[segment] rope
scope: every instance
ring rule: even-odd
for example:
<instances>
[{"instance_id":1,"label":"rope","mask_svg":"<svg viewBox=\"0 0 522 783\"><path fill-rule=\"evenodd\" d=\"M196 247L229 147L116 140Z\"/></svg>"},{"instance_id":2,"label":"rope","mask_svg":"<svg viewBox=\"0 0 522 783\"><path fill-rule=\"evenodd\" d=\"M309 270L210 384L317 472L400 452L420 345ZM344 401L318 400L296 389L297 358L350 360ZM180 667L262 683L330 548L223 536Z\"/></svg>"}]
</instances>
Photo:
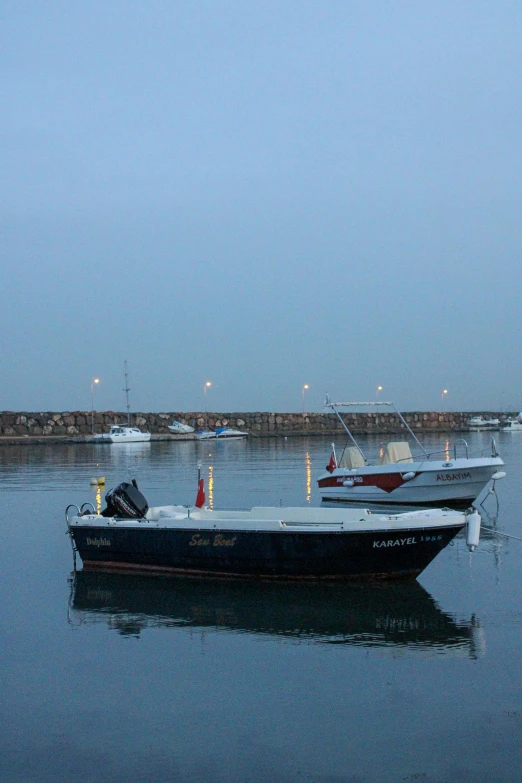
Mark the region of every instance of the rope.
<instances>
[{"instance_id":1,"label":"rope","mask_svg":"<svg viewBox=\"0 0 522 783\"><path fill-rule=\"evenodd\" d=\"M518 537L498 531L494 528L487 527L483 525L482 524L482 529L486 530L500 536L513 539L515 540L522 541L522 538Z\"/></svg>"}]
</instances>

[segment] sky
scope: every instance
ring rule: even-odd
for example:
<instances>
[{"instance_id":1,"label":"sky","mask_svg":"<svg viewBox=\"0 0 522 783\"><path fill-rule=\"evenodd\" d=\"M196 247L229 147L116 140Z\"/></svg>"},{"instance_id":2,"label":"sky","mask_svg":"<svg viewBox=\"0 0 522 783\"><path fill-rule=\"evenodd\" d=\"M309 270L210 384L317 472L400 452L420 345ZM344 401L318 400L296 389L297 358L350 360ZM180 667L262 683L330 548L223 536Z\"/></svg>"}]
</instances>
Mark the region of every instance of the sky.
<instances>
[{"instance_id":1,"label":"sky","mask_svg":"<svg viewBox=\"0 0 522 783\"><path fill-rule=\"evenodd\" d=\"M0 410L90 410L93 378L97 410L123 410L123 361L128 361L131 409L144 411L250 411L322 411L325 391L335 400L375 400L392 400L401 410L521 410L522 404L520 261L522 244L522 6L519 2L364 0L89 0L0 0L0 168L0 248L2 263L0 294Z\"/></svg>"}]
</instances>

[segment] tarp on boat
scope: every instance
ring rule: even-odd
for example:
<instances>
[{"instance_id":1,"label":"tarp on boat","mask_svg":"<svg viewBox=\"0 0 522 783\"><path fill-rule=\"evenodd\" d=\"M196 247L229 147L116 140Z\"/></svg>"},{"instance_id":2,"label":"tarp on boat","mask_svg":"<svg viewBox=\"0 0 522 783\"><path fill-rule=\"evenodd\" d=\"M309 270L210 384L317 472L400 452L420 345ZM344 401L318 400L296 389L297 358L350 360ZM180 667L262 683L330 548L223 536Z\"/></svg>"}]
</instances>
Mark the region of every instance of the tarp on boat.
<instances>
[{"instance_id":1,"label":"tarp on boat","mask_svg":"<svg viewBox=\"0 0 522 783\"><path fill-rule=\"evenodd\" d=\"M413 462L413 458L411 452L410 447L408 442L391 442L385 445L383 454L379 460L379 464L382 465L400 462Z\"/></svg>"}]
</instances>

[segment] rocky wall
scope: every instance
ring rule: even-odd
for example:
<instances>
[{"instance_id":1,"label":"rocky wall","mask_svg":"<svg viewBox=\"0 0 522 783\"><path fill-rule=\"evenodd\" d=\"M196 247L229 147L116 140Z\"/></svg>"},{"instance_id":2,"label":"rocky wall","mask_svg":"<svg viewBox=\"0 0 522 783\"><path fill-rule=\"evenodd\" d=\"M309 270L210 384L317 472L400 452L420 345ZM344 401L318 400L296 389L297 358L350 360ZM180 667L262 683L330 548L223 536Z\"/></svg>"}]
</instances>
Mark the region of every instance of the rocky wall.
<instances>
[{"instance_id":1,"label":"rocky wall","mask_svg":"<svg viewBox=\"0 0 522 783\"><path fill-rule=\"evenodd\" d=\"M245 430L253 435L266 436L315 434L334 434L341 431L341 425L333 413L271 413L267 412L231 413L172 412L168 413L137 413L132 415L131 424L154 434L166 436L171 435L167 426L176 420L192 425L197 429L208 427L228 426ZM97 433L107 432L113 423L127 424L127 414L112 411L102 412L81 411L63 412L15 412L5 411L0 413L0 437L21 437L28 436L73 438L91 435L93 431ZM411 412L402 414L413 431L468 431L470 417L480 415L476 412ZM354 433L399 433L404 430L394 413L344 413L345 420ZM501 414L494 412L482 412L483 417L504 419L513 414Z\"/></svg>"}]
</instances>

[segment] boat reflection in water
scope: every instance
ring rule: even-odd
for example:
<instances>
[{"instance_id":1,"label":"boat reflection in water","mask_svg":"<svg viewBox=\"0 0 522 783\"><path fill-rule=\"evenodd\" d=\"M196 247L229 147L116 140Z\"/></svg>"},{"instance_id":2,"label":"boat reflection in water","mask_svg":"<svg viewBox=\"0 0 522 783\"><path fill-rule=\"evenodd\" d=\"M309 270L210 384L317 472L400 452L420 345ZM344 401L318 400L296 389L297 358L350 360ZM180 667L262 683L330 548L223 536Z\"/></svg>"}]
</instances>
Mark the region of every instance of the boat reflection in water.
<instances>
[{"instance_id":1,"label":"boat reflection in water","mask_svg":"<svg viewBox=\"0 0 522 783\"><path fill-rule=\"evenodd\" d=\"M485 649L483 630L473 616L469 622L461 622L441 610L429 593L416 581L371 584L277 583L259 581L199 579L78 571L73 573L69 619L75 625L103 622L121 634L138 636L146 628L183 628L254 634L269 637L281 637L309 643L342 644L365 647L398 647L447 653L464 653L473 658L481 657Z\"/></svg>"}]
</instances>

